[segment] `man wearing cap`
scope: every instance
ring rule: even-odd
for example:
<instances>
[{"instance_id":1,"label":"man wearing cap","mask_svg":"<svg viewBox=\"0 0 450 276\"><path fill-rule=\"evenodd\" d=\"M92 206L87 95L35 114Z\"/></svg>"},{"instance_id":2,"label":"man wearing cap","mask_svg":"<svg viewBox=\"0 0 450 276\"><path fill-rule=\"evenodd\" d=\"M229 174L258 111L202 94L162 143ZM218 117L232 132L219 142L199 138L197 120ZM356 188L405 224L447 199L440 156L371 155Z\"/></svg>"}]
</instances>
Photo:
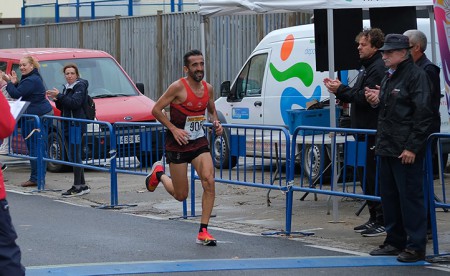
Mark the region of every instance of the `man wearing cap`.
<instances>
[{"instance_id":1,"label":"man wearing cap","mask_svg":"<svg viewBox=\"0 0 450 276\"><path fill-rule=\"evenodd\" d=\"M385 37L384 46L380 49L384 63L389 68L386 75L377 89L366 88L366 97L373 107L379 109L375 154L380 157L379 177L381 200L384 213L385 227L387 234L385 241L380 247L370 252L371 255L396 255L399 262L416 262L425 259L427 225L423 186L423 170L426 140L433 121L433 113L431 107L431 85L425 72L415 64L410 54L409 38L401 34L390 34Z\"/></svg>"}]
</instances>

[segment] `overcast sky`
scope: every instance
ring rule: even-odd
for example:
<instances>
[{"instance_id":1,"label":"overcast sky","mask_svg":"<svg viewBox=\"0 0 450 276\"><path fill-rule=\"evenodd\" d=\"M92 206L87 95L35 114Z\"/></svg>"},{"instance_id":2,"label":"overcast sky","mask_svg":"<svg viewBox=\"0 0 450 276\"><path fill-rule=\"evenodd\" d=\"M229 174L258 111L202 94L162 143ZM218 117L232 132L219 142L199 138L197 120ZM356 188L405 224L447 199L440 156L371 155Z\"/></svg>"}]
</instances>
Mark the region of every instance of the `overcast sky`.
<instances>
[{"instance_id":1,"label":"overcast sky","mask_svg":"<svg viewBox=\"0 0 450 276\"><path fill-rule=\"evenodd\" d=\"M1 14L2 12L2 17L5 18L20 18L21 14L22 0L1 0L0 11Z\"/></svg>"}]
</instances>

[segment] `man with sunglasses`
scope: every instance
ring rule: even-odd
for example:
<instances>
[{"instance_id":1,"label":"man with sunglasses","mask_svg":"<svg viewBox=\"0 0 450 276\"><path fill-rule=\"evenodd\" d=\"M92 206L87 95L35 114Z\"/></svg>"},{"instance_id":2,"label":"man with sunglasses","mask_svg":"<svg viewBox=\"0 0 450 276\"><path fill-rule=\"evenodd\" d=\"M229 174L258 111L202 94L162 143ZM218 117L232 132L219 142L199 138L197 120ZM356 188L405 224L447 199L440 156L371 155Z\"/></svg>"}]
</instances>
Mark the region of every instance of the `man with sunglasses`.
<instances>
[{"instance_id":1,"label":"man with sunglasses","mask_svg":"<svg viewBox=\"0 0 450 276\"><path fill-rule=\"evenodd\" d=\"M427 225L423 186L423 169L425 154L426 140L433 122L433 113L431 107L431 84L425 72L415 64L410 54L410 46L408 37L401 34L390 34L385 37L385 43L381 49L383 62L389 68L379 87L375 89L366 88L366 97L373 107L379 109L375 154L380 156L379 178L381 199L384 213L385 227L387 234L385 241L380 247L370 252L371 255L395 255L400 262L416 262L425 259Z\"/></svg>"}]
</instances>

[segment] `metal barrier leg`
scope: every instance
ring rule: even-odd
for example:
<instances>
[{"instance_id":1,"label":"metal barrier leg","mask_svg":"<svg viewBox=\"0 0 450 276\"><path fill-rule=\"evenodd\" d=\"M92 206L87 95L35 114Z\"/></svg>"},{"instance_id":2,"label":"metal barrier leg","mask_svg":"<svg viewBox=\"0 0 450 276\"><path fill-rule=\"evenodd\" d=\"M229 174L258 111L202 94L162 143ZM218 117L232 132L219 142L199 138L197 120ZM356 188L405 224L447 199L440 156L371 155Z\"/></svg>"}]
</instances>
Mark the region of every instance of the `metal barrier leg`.
<instances>
[{"instance_id":1,"label":"metal barrier leg","mask_svg":"<svg viewBox=\"0 0 450 276\"><path fill-rule=\"evenodd\" d=\"M314 188L316 187L317 183L317 181L319 181L321 177L321 175L322 175L328 170L329 170L332 164L331 161L325 168L322 173L322 174L317 177L317 179L315 179L311 187ZM301 201L305 201L304 200L309 194L309 192L306 192L300 199ZM314 194L315 197L314 200L315 201L319 200L317 198L317 194Z\"/></svg>"},{"instance_id":2,"label":"metal barrier leg","mask_svg":"<svg viewBox=\"0 0 450 276\"><path fill-rule=\"evenodd\" d=\"M293 235L297 235L310 236L315 234L316 233L307 230L303 231L301 231L291 232L292 209L293 197L293 190L288 188L286 192L286 230L284 231L270 231L261 233L261 235L267 235L265 236L272 235L284 235L288 236Z\"/></svg>"},{"instance_id":3,"label":"metal barrier leg","mask_svg":"<svg viewBox=\"0 0 450 276\"><path fill-rule=\"evenodd\" d=\"M281 179L280 169L278 165L279 164L278 147L278 143L275 143L275 157L276 162L275 166L276 168L272 179L271 180L271 185L273 185L276 180ZM271 189L268 189L266 197L266 203L269 208L271 202L270 199L269 194L270 196Z\"/></svg>"},{"instance_id":4,"label":"metal barrier leg","mask_svg":"<svg viewBox=\"0 0 450 276\"><path fill-rule=\"evenodd\" d=\"M434 198L436 202L442 203L442 201L438 196L434 195ZM447 208L443 207L442 208L444 212L448 212L449 210Z\"/></svg>"},{"instance_id":5,"label":"metal barrier leg","mask_svg":"<svg viewBox=\"0 0 450 276\"><path fill-rule=\"evenodd\" d=\"M360 214L363 210L368 204L367 199L364 203L355 214L357 216L361 215Z\"/></svg>"}]
</instances>

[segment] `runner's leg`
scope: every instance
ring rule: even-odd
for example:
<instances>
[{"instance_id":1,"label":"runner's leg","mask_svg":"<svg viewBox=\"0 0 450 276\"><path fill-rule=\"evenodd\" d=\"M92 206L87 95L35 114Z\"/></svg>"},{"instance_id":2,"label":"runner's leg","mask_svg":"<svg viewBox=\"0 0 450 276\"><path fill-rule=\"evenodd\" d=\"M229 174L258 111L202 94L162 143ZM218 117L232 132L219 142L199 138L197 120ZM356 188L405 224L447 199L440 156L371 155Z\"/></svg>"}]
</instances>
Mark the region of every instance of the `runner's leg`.
<instances>
[{"instance_id":1,"label":"runner's leg","mask_svg":"<svg viewBox=\"0 0 450 276\"><path fill-rule=\"evenodd\" d=\"M202 202L202 209L201 224L208 224L212 211L214 205L215 197L215 191L214 170L211 155L209 152L205 152L197 156L192 162L193 167L194 166L201 181L203 189Z\"/></svg>"},{"instance_id":2,"label":"runner's leg","mask_svg":"<svg viewBox=\"0 0 450 276\"><path fill-rule=\"evenodd\" d=\"M176 164L171 162L169 165L171 177L170 177L165 174L162 175L160 179L164 186L167 192L173 196L176 200L181 201L185 200L187 198L189 190L189 186L187 174L187 163Z\"/></svg>"}]
</instances>

